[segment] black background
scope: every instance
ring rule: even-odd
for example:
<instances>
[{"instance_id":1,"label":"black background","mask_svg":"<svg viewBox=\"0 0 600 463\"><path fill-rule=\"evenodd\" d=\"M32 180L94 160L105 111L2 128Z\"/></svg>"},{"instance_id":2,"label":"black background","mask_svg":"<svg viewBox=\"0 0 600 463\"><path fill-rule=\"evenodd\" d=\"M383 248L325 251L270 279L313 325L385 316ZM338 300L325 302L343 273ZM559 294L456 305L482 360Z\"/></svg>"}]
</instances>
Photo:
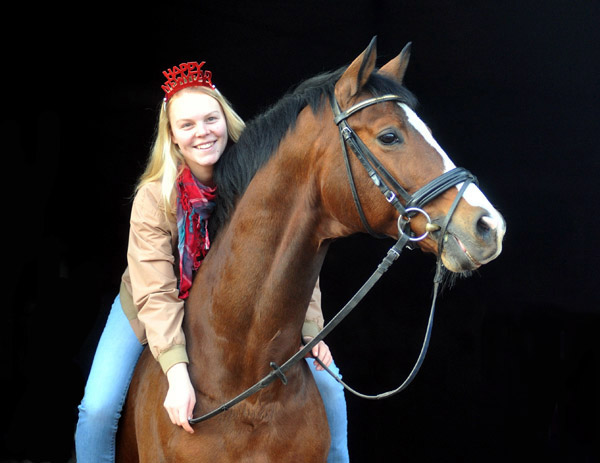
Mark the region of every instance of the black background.
<instances>
[{"instance_id":1,"label":"black background","mask_svg":"<svg viewBox=\"0 0 600 463\"><path fill-rule=\"evenodd\" d=\"M379 66L395 56L409 40L414 48L405 84L420 98L419 113L457 164L477 174L482 189L506 217L508 228L503 255L444 294L439 303L429 354L418 377L405 393L378 403L348 397L350 453L353 461L459 462L484 461L600 461L599 388L598 191L599 2L590 0L477 2L432 1L321 1L273 2L164 2L160 5L93 3L68 7L16 5L5 11L3 38L4 92L3 129L5 245L5 297L2 310L1 424L0 457L65 463L71 455L76 412L97 338L125 265L130 194L148 153L161 94L162 70L187 60L206 60L215 82L246 121L270 105L292 86L317 73L348 64L378 35ZM428 312L434 259L416 251L404 254L362 304L328 339L345 380L363 392L375 393L396 387L408 373L419 351ZM366 279L392 243L360 235L333 244L321 273L325 315L330 318Z\"/></svg>"}]
</instances>

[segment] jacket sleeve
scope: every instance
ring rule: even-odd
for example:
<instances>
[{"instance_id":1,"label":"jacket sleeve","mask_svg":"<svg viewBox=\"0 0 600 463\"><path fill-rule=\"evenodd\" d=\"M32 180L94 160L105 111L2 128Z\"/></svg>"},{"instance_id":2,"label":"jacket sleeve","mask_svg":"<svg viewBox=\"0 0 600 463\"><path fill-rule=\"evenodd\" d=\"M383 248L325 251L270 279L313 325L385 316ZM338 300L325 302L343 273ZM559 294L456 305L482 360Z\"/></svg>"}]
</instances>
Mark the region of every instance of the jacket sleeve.
<instances>
[{"instance_id":1,"label":"jacket sleeve","mask_svg":"<svg viewBox=\"0 0 600 463\"><path fill-rule=\"evenodd\" d=\"M180 300L175 271L175 246L176 240L173 236L173 229L161 206L157 192L147 187L142 187L137 193L132 208L127 256L131 285L133 302L138 310L138 318L144 326L149 348L153 355L159 362L165 373L174 363L189 362L185 347L185 338L182 327L184 308L184 301Z\"/></svg>"},{"instance_id":2,"label":"jacket sleeve","mask_svg":"<svg viewBox=\"0 0 600 463\"><path fill-rule=\"evenodd\" d=\"M323 328L324 324L324 319L321 306L321 300L320 281L317 279L316 285L313 291L306 315L302 330L302 335L305 336L315 337Z\"/></svg>"}]
</instances>

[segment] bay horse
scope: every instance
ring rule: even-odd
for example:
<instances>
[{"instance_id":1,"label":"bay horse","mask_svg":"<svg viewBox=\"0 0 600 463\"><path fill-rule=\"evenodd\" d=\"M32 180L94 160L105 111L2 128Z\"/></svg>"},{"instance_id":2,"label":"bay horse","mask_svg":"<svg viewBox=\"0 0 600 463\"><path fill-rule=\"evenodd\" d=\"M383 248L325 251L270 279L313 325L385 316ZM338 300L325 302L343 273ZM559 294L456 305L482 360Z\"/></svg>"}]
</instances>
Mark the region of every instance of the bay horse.
<instances>
[{"instance_id":1,"label":"bay horse","mask_svg":"<svg viewBox=\"0 0 600 463\"><path fill-rule=\"evenodd\" d=\"M299 351L305 312L331 240L367 231L397 239L401 232L398 224L401 213L389 203L399 202L394 193L381 195L381 187L354 156L344 161L345 141L335 124L346 123L345 133L353 131L386 172L409 194L417 193L455 167L414 111L415 98L402 84L409 56L409 46L380 69L376 69L376 39L348 67L308 79L248 125L238 143L227 151L216 166L215 179L221 191L212 221L213 245L196 276L186 306L184 325L190 362L189 373L197 395L195 414L210 412L270 374L272 361L279 366ZM215 417L195 425L193 435L172 424L162 406L168 381L146 348L138 364L129 391L119 430L117 462L326 462L329 440L327 420L320 396L306 362L299 362L286 373L287 384L278 380ZM450 272L467 273L499 256L505 229L504 220L473 182L465 188L455 184L425 197L422 211L415 214L406 231L422 238L417 244L423 251L435 253ZM452 221L445 219L452 208ZM357 195L361 206L353 206Z\"/></svg>"}]
</instances>

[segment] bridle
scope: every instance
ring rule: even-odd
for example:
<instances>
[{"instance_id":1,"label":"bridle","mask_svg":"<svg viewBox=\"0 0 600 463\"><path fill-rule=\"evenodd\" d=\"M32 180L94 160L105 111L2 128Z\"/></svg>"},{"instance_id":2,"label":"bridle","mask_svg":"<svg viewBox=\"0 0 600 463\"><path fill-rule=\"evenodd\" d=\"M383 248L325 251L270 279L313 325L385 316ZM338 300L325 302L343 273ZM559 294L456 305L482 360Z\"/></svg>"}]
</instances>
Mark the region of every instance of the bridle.
<instances>
[{"instance_id":1,"label":"bridle","mask_svg":"<svg viewBox=\"0 0 600 463\"><path fill-rule=\"evenodd\" d=\"M400 103L404 100L396 95L384 95L359 102L347 110L342 112L336 99L332 98L331 104L335 122L339 129L343 155L355 205L363 225L370 234L378 238L387 237L375 233L369 225L364 214L355 185L347 149L348 144L367 172L372 181L379 189L386 199L399 212L398 223L399 238L370 278L348 303L331 321L323 330L331 331L358 302L366 293L397 258L405 247L410 248L412 243L425 239L434 230L439 230L438 247L438 255L431 308L425 336L419 356L409 375L399 387L388 392L376 395L367 395L357 392L344 382L317 358L315 360L347 390L357 396L365 399L378 400L397 394L406 388L416 376L425 358L429 344L439 288L443 280L443 266L441 258L447 229L460 200L471 183L477 184L477 178L464 168L455 168L435 178L412 194L408 193L384 167L350 126L347 120L351 115L369 106L388 101ZM426 228L425 234L414 236L409 227L410 219L420 213L425 217L428 226L432 224L430 216L423 210L423 206L452 187L462 184L441 225L432 229ZM404 205L398 200L399 195L404 201Z\"/></svg>"},{"instance_id":2,"label":"bridle","mask_svg":"<svg viewBox=\"0 0 600 463\"><path fill-rule=\"evenodd\" d=\"M374 396L361 394L352 389L316 358L320 365L349 391L360 397L368 399L382 399L398 393L406 388L412 381L418 372L425 358L431 334L435 309L439 287L443 279L443 266L441 262L444 236L451 219L467 187L478 180L464 168L456 168L441 175L424 186L411 195L401 186L372 153L350 126L347 120L350 116L367 107L379 103L393 101L400 103L404 100L398 95L384 95L362 101L342 112L336 99L332 97L331 104L335 122L339 129L341 144L351 189L355 204L364 227L371 234L378 237L383 237L374 232L367 222L356 189L347 148L348 144L373 181L389 203L399 212L398 225L399 237L372 275L350 300L314 338L281 366L271 362L272 371L257 383L229 401L212 411L200 417L190 419L189 424L195 424L207 420L225 411L279 379L285 386L288 381L284 373L301 360L322 340L352 311L399 256L405 247L409 247L411 243L424 239L429 235L430 231L415 237L408 226L412 217L421 214L426 218L428 225L432 223L430 216L421 208L427 203L452 187L462 183L458 193L439 229L437 266L434 281L434 289L431 308L425 338L418 359L409 375L401 385L394 390Z\"/></svg>"},{"instance_id":3,"label":"bridle","mask_svg":"<svg viewBox=\"0 0 600 463\"><path fill-rule=\"evenodd\" d=\"M441 238L445 235L446 228L467 186L471 183L476 182L476 178L468 171L462 168L455 168L441 175L422 187L413 194L407 192L372 153L356 133L350 126L347 120L350 116L367 107L376 104L391 101L399 103L403 102L402 98L396 95L386 95L378 97L374 97L360 102L343 112L334 97L331 103L334 116L334 122L338 125L345 163L354 201L362 223L366 230L372 235L379 238L386 237L373 231L366 220L355 185L347 149L348 144L365 169L373 182L380 190L386 199L399 213L399 235L411 235L406 230L410 218L418 213L422 213L430 224L430 217L421 209L424 205L450 188L464 182L462 190L457 196L455 202L449 210L446 216L446 227L442 227ZM418 237L411 236L405 239L409 242L419 241L428 236L428 232ZM438 250L441 255L443 242L440 238L438 242ZM399 197L404 200L404 205L399 201Z\"/></svg>"}]
</instances>

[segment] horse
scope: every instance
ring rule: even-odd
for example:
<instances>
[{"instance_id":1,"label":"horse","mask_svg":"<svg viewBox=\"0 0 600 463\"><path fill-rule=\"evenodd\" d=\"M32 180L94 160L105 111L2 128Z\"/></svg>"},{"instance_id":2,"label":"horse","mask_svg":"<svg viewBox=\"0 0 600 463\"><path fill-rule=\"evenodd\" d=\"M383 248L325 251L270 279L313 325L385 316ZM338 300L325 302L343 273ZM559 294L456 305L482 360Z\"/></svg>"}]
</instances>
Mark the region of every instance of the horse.
<instances>
[{"instance_id":1,"label":"horse","mask_svg":"<svg viewBox=\"0 0 600 463\"><path fill-rule=\"evenodd\" d=\"M248 124L237 144L229 149L216 166L215 178L221 192L211 223L214 243L192 283L184 323L189 358L189 373L197 395L195 415L214 410L273 372L272 365L280 365L299 351L305 313L331 240L367 231L394 239L404 235L425 252L436 254L447 271L466 274L496 258L501 253L505 221L472 180L463 176L440 188L427 188L456 168L415 111L416 97L402 85L410 53L410 45L381 68L376 68L376 39L348 66L308 79ZM326 462L330 435L322 402L306 362L298 362L286 372L285 381L274 381L218 415L194 425L193 435L172 424L162 406L167 389L167 380L146 348L136 368L119 427L117 462L279 462L283 461ZM358 157L345 157L348 134L352 132L378 163L377 169L396 182L397 189L385 189ZM424 199L409 211L399 189Z\"/></svg>"}]
</instances>

